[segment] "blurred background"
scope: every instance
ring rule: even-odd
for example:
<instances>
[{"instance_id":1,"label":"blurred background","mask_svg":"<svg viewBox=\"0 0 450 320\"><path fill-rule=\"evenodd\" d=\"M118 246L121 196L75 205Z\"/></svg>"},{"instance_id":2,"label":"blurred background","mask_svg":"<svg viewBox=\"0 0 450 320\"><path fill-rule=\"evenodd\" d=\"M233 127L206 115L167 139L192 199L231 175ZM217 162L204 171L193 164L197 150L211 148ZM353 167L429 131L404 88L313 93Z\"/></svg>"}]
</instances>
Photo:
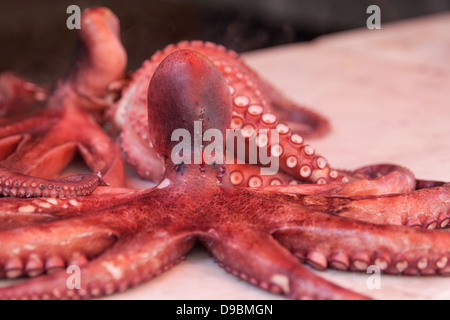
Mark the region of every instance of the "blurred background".
<instances>
[{"instance_id":1,"label":"blurred background","mask_svg":"<svg viewBox=\"0 0 450 320\"><path fill-rule=\"evenodd\" d=\"M0 1L0 71L13 70L37 82L48 83L61 76L69 65L75 44L76 30L67 30L66 21L69 16L66 12L67 7L74 4L83 9L95 6L107 6L121 19L122 39L129 55L129 70L134 70L153 53L168 44L182 40L207 40L222 44L240 53L261 48L302 41L308 41L325 34L356 28L365 27L368 16L366 10L369 5L376 4L381 8L381 24L385 23L450 10L450 0L373 0L369 1L345 0L164 0L94 1L90 0L52 1Z\"/></svg>"}]
</instances>

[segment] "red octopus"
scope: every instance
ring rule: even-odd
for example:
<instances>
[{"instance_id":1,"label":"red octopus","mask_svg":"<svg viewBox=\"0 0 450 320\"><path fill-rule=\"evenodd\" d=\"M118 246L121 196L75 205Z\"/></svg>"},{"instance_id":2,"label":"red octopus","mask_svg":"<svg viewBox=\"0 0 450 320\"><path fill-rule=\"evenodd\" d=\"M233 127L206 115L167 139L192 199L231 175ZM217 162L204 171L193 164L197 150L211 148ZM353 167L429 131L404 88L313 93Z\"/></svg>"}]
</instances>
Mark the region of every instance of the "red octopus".
<instances>
[{"instance_id":1,"label":"red octopus","mask_svg":"<svg viewBox=\"0 0 450 320\"><path fill-rule=\"evenodd\" d=\"M141 175L157 180L157 187L145 189L99 186L90 194L30 193L31 199L11 198L11 185L29 175L28 166L20 166L22 159L26 162L33 149L21 151L18 142L8 144L11 134L2 139L5 171L9 174L6 197L1 199L0 263L3 275L10 278L26 275L34 278L0 289L0 298L91 298L125 290L153 278L182 260L197 242L203 244L227 271L259 287L293 298L336 299L362 299L366 297L331 283L312 273L302 262L306 262L319 270L329 267L341 270L364 271L373 264L385 273L414 275L449 274L450 234L442 230L426 230L446 226L450 219L450 185L441 182L416 180L409 170L395 165L375 165L352 171L335 170L305 142L299 133L294 133L291 124L280 119L296 118L300 120L295 130L304 134L317 134L326 130L327 121L305 109L298 109L249 69L235 53L210 43L182 42L156 54L137 71L110 113L116 124L122 127L121 144L128 161ZM176 129L184 129L193 136L217 128L223 135L227 128L239 129L248 149L253 142L279 160L281 172L271 176L260 175L259 164L221 164L208 161L207 143L200 153L201 164L173 163L171 153L177 143L170 138ZM117 82L122 76L119 71L112 76L104 70L90 73L95 63L76 68L101 88L88 96L101 97L110 92L108 82ZM83 12L85 18L97 17L90 26L110 26L114 20L108 10L99 8ZM111 53L102 52L100 44L117 43L117 29L88 44L109 58ZM45 104L44 111L65 108L66 98L58 89ZM67 265L79 267L80 286L74 288L68 285ZM39 143L42 134L55 137L54 129L42 129L31 120L27 128L16 132L43 131L34 137ZM16 105L35 108L36 98L8 104L7 112ZM64 130L78 132L95 125L90 121ZM68 77L58 88L72 88L78 77ZM262 130L268 128L279 133L278 144L272 143L274 137ZM183 150L183 156L195 159L197 149ZM201 132L195 132L195 121L202 122ZM52 122L56 125L66 120L60 115ZM68 99L76 110L82 102ZM95 171L103 171L92 167L94 180L101 181ZM62 181L70 181L87 179L76 176ZM387 206L393 209L389 215L382 209ZM15 125L13 115L7 119ZM284 115L279 119L274 112ZM410 228L415 225L427 228Z\"/></svg>"}]
</instances>

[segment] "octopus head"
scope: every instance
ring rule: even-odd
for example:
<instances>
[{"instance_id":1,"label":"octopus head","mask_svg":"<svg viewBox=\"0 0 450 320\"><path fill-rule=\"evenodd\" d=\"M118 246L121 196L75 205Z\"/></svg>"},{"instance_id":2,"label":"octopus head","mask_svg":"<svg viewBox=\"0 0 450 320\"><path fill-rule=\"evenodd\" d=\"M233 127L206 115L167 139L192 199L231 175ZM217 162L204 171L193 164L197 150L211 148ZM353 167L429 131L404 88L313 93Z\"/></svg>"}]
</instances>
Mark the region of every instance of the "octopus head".
<instances>
[{"instance_id":1,"label":"octopus head","mask_svg":"<svg viewBox=\"0 0 450 320\"><path fill-rule=\"evenodd\" d=\"M169 158L174 148L178 143L178 139L174 139L174 132L181 130L189 134L192 139L190 139L191 150L186 153L195 154L195 136L202 138L209 129L215 129L221 132L224 138L226 128L228 128L231 121L232 111L232 102L229 87L225 79L211 61L196 51L184 49L175 51L162 61L155 72L150 83L148 91L148 117L150 134L154 148L164 158Z\"/></svg>"}]
</instances>

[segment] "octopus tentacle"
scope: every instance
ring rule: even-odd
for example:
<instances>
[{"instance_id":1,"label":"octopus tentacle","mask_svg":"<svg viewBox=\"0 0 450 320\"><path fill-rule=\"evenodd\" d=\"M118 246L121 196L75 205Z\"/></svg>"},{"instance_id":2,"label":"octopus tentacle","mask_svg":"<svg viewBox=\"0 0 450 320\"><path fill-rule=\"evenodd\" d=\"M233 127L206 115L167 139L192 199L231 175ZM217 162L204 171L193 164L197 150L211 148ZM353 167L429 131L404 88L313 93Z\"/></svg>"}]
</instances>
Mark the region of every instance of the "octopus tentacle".
<instances>
[{"instance_id":1,"label":"octopus tentacle","mask_svg":"<svg viewBox=\"0 0 450 320\"><path fill-rule=\"evenodd\" d=\"M97 111L103 111L104 108L110 105L117 94L112 88L114 83L122 80L127 61L127 54L120 40L120 28L118 19L109 9L98 7L84 10L81 16L81 27L79 30L79 40L73 66L69 71L65 79L59 85L53 100L58 100L60 96L71 96L75 100L78 107L92 112Z\"/></svg>"},{"instance_id":2,"label":"octopus tentacle","mask_svg":"<svg viewBox=\"0 0 450 320\"><path fill-rule=\"evenodd\" d=\"M354 196L371 195L377 195L395 193L408 193L415 189L416 181L414 174L408 169L401 166L390 164L380 164L367 166L357 169L352 172L352 176L362 176L361 180L348 184L342 188L339 192L340 195L350 195Z\"/></svg>"},{"instance_id":3,"label":"octopus tentacle","mask_svg":"<svg viewBox=\"0 0 450 320\"><path fill-rule=\"evenodd\" d=\"M286 123L281 122L271 111L272 105L287 106L291 107L293 103L288 101L250 69L236 53L221 46L207 42L195 41L189 42L185 41L174 45L170 45L163 50L156 53L137 70L128 86L124 91L122 97L112 109L111 116L116 126L122 129L122 146L128 163L137 168L139 174L148 180L154 176L161 177L162 165L154 167L147 166L148 159L142 161L135 151L145 148L152 149L151 138L147 135L148 129L145 110L147 105L146 96L148 85L159 63L170 54L179 49L193 49L210 59L227 81L233 102L233 117L229 125L231 129L240 130L247 144L255 140L259 135L260 129L276 129L281 137L278 145L270 145L270 136L267 143L263 148L267 148L279 157L281 170L302 181L325 183L325 182L348 181L348 177L335 170L331 170L325 158L316 154L315 150L310 145L305 143L302 136L293 132ZM311 111L299 108L297 112L303 116L297 116L306 120L306 126L310 124L319 131L324 131L327 124L326 120ZM306 132L313 134L315 129L307 129ZM139 137L139 141L132 141L131 137Z\"/></svg>"},{"instance_id":4,"label":"octopus tentacle","mask_svg":"<svg viewBox=\"0 0 450 320\"><path fill-rule=\"evenodd\" d=\"M26 112L28 113L34 111L34 109L39 109L43 107L43 102L48 98L48 93L46 89L19 76L12 72L2 72L0 75L0 116L3 117L22 114ZM4 125L3 121L0 120L0 125Z\"/></svg>"},{"instance_id":5,"label":"octopus tentacle","mask_svg":"<svg viewBox=\"0 0 450 320\"><path fill-rule=\"evenodd\" d=\"M56 89L47 100L45 109L36 107L37 113L31 113L27 119L21 119L25 115L15 112L21 117L10 117L6 126L0 129L0 168L0 179L4 181L1 194L5 196L34 197L41 196L62 197L86 195L92 192L97 185L103 184L102 177L109 185L122 185L124 176L122 159L119 148L94 120L107 105L111 104L116 95L110 84L122 80L126 62L126 54L119 38L119 24L117 18L106 7L84 10L81 19L82 27L79 32L78 54L66 78L57 85ZM23 108L22 105L35 106L35 100L42 99L42 91L23 80L7 74L1 77L0 99L9 109L13 109L12 105L17 104L17 108ZM76 149L80 152L88 166L94 173L87 175L76 175L59 180L54 180L74 156ZM29 87L31 92L22 98L16 96ZM23 91L15 88L20 85L24 86ZM31 93L38 97L30 98Z\"/></svg>"},{"instance_id":6,"label":"octopus tentacle","mask_svg":"<svg viewBox=\"0 0 450 320\"><path fill-rule=\"evenodd\" d=\"M416 227L423 227L428 229L443 228L447 226L450 220L450 184L437 187L420 189L410 193L402 194L396 194L373 197L352 197L352 201L336 210L336 214L345 217L369 222L377 224L387 224L404 225Z\"/></svg>"},{"instance_id":7,"label":"octopus tentacle","mask_svg":"<svg viewBox=\"0 0 450 320\"><path fill-rule=\"evenodd\" d=\"M377 265L381 271L394 274L439 274L444 275L450 273L450 265L446 264L450 256L450 234L442 230L433 230L415 229L403 226L378 225L356 221L315 212L308 220L293 220L274 230L273 237L302 260L316 268L322 270L328 267L339 269L365 272L370 265ZM363 248L360 243L364 243Z\"/></svg>"},{"instance_id":8,"label":"octopus tentacle","mask_svg":"<svg viewBox=\"0 0 450 320\"><path fill-rule=\"evenodd\" d=\"M2 196L19 197L24 197L28 198L33 197L47 197L60 198L82 196L92 193L98 185L104 184L100 174L77 174L66 177L59 180L53 180L35 177L14 172L0 167L0 192Z\"/></svg>"},{"instance_id":9,"label":"octopus tentacle","mask_svg":"<svg viewBox=\"0 0 450 320\"><path fill-rule=\"evenodd\" d=\"M259 287L297 299L364 299L365 297L333 284L315 275L299 263L296 258L270 236L245 228L241 228L237 230L235 226L223 225L219 227L210 229L207 235L202 236L203 242L217 260L219 265L225 268L225 270Z\"/></svg>"},{"instance_id":10,"label":"octopus tentacle","mask_svg":"<svg viewBox=\"0 0 450 320\"><path fill-rule=\"evenodd\" d=\"M292 185L296 185L301 182L295 179L291 176L283 172L278 172L274 174L270 175L261 175L261 169L259 166L248 164L228 164L227 166L230 172L230 180L233 185L240 187L250 187L254 188L263 186L273 186ZM261 187L266 188L268 187Z\"/></svg>"},{"instance_id":11,"label":"octopus tentacle","mask_svg":"<svg viewBox=\"0 0 450 320\"><path fill-rule=\"evenodd\" d=\"M99 174L95 173L87 175L77 175L57 181L47 179L56 177L73 157L76 149L78 149L89 167L95 172L99 172L103 175L103 179L112 185L119 185L123 179L123 168L119 149L93 120L85 114L74 109L69 112L67 111L60 117L61 121L55 123L41 131L41 130L25 135L18 144L15 151L11 155L1 162L2 171L0 177L4 181L13 179L19 186L9 187L9 191L2 190L6 195L23 197L50 196L55 197L81 195L89 194L98 185L103 183ZM59 133L64 131L64 138L59 137ZM78 128L83 124L84 130L80 132ZM67 124L73 127L66 128Z\"/></svg>"},{"instance_id":12,"label":"octopus tentacle","mask_svg":"<svg viewBox=\"0 0 450 320\"><path fill-rule=\"evenodd\" d=\"M39 112L34 116L23 119L19 119L7 117L4 118L5 122L0 128L0 139L5 139L12 136L23 135L24 132L35 132L42 131L51 126L58 118L58 112L50 112L39 110Z\"/></svg>"},{"instance_id":13,"label":"octopus tentacle","mask_svg":"<svg viewBox=\"0 0 450 320\"><path fill-rule=\"evenodd\" d=\"M123 129L120 134L120 146L126 156L126 160L136 171L139 176L143 177L147 180L158 182L162 179L164 172L164 163L162 158L157 154L149 140L147 111L145 113L131 117L124 125ZM144 129L148 129L145 131L141 131Z\"/></svg>"},{"instance_id":14,"label":"octopus tentacle","mask_svg":"<svg viewBox=\"0 0 450 320\"><path fill-rule=\"evenodd\" d=\"M349 196L356 197L360 196L381 195L400 193L408 193L416 189L416 180L411 171L406 168L400 166L389 164L381 164L363 167L349 173L353 177L358 177L358 180L350 182L344 184L340 183L336 183L323 185L317 184L307 184L275 185L267 186L260 188L263 190L286 193L309 195L336 196Z\"/></svg>"},{"instance_id":15,"label":"octopus tentacle","mask_svg":"<svg viewBox=\"0 0 450 320\"><path fill-rule=\"evenodd\" d=\"M441 186L447 183L443 181L430 180L416 179L416 190L428 188L431 188Z\"/></svg>"},{"instance_id":16,"label":"octopus tentacle","mask_svg":"<svg viewBox=\"0 0 450 320\"><path fill-rule=\"evenodd\" d=\"M259 219L254 212L245 212L255 207L262 208L255 200L261 201L273 209L273 204L265 198L253 197L250 191L235 189L231 183L226 170L221 171L217 165L202 166L179 164L175 170L168 155L175 143L169 139L171 134L178 124L177 120L182 117L185 128L192 134L195 130L191 123L199 118L204 119L202 131L212 127L224 132L231 116L231 110L227 108L231 98L221 75L204 56L191 50L181 49L173 53L161 63L152 79L148 90L149 118L149 126L155 149L166 157L168 163L165 177L170 184L163 188L156 188L162 193L170 193L170 203L179 203L184 207L187 196L192 213L192 226L203 231L199 235L200 240L217 258L238 274L250 281L266 289L270 289L270 283L274 283L273 289L294 298L299 298L304 296L326 298L362 298L359 296L329 283L307 272L292 255L273 240L267 233L254 231L248 223L245 229L238 227L244 215L250 221L255 221ZM202 190L209 190L212 194L209 203L217 209L210 219L205 219ZM235 216L231 225L221 218L230 215ZM185 77L195 80L179 85ZM327 288L322 296L315 288ZM173 123L164 123L168 118L174 119ZM242 210L244 214L238 214L235 210ZM157 123L166 124L157 128ZM228 203L228 199L234 199L233 203ZM254 264L258 261L259 268ZM172 108L162 108L168 105Z\"/></svg>"},{"instance_id":17,"label":"octopus tentacle","mask_svg":"<svg viewBox=\"0 0 450 320\"><path fill-rule=\"evenodd\" d=\"M40 221L41 216L43 220L49 219L50 220L79 216L84 214L88 211L93 211L100 210L106 207L110 207L111 203L118 204L128 203L130 197L136 194L140 194L141 191L133 189L114 187L99 187L87 197L83 197L83 202L80 197L73 198L69 197L65 198L19 198L11 200L8 198L0 198L0 216L4 222L0 225L0 229L8 229L30 224L30 221Z\"/></svg>"},{"instance_id":18,"label":"octopus tentacle","mask_svg":"<svg viewBox=\"0 0 450 320\"><path fill-rule=\"evenodd\" d=\"M55 299L68 298L88 298L111 294L118 291L122 291L146 281L169 269L182 260L195 243L195 238L188 233L172 230L170 231L156 228L152 233L139 233L122 240L100 256L80 266L80 287L71 288L67 285L69 276L65 271L32 279L25 283L21 283L5 288L0 288L0 299L43 298Z\"/></svg>"},{"instance_id":19,"label":"octopus tentacle","mask_svg":"<svg viewBox=\"0 0 450 320\"><path fill-rule=\"evenodd\" d=\"M306 185L284 186L270 186L258 188L260 190L294 195L298 195L297 199L306 207L315 208L348 218L378 224L403 225L432 229L446 227L450 221L450 184L429 188L425 188L409 191L409 187L403 192L388 192L391 187L397 187L398 178L402 179L406 176L395 171L391 171L395 174L387 180L388 176L371 180L360 180L352 183L336 185ZM408 184L414 187L416 179L410 175ZM383 189L385 193L377 194ZM357 188L353 187L356 183Z\"/></svg>"},{"instance_id":20,"label":"octopus tentacle","mask_svg":"<svg viewBox=\"0 0 450 320\"><path fill-rule=\"evenodd\" d=\"M271 109L278 117L281 123L285 123L290 127L293 132L297 132L307 138L317 138L326 135L330 130L330 125L328 120L310 109L299 105L287 99L275 88L266 82L260 85L264 85L268 88L264 91L269 94L269 101L271 101Z\"/></svg>"},{"instance_id":21,"label":"octopus tentacle","mask_svg":"<svg viewBox=\"0 0 450 320\"><path fill-rule=\"evenodd\" d=\"M37 275L49 269L56 268L55 263L56 259L63 261L71 261L78 258L85 260L84 258L91 259L97 256L111 246L117 239L117 234L114 229L105 226L98 223L100 219L94 219L90 217L56 221L51 221L47 223L4 230L0 231L0 240L2 244L0 251L0 263L7 278L15 278L25 274ZM96 224L92 223L96 220Z\"/></svg>"}]
</instances>

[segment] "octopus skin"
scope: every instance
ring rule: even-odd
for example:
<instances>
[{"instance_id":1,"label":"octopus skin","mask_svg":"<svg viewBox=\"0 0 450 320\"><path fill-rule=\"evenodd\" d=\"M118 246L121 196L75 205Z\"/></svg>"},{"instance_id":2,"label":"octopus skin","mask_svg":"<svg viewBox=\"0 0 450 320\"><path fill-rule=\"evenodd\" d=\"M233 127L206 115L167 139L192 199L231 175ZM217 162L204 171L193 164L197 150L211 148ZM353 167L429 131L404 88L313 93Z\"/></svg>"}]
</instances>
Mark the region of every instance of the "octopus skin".
<instances>
[{"instance_id":1,"label":"octopus skin","mask_svg":"<svg viewBox=\"0 0 450 320\"><path fill-rule=\"evenodd\" d=\"M197 242L202 243L225 270L261 288L293 298L334 299L362 299L366 297L328 282L309 270L302 262L319 269L330 267L342 270L365 271L368 265L377 265L383 272L395 274L449 274L450 235L447 231L361 221L359 214L356 218L343 217L339 214L375 210L383 201L399 212L406 196L419 206L422 200L430 198L430 202L424 203L422 210L435 214L449 211L450 184L430 183L427 187L403 193L378 194L377 187L399 182L403 184L417 184L409 171L393 165L371 166L351 173L352 182L304 185L270 186L255 188L239 186L232 183L231 174L226 164L174 164L169 156L175 142L167 138L182 122L187 124L184 128L193 134L191 122L203 120L203 132L212 127L225 132L233 118L233 99L227 82L214 63L196 50L182 49L173 52L163 59L153 74L148 90L149 135L155 152L163 158L165 170L160 182L153 188L139 190L116 187L99 186L88 196L73 198L0 199L2 218L0 261L4 275L10 278L26 275L34 278L0 289L0 299L27 298L91 298L122 291L153 278L182 260ZM80 266L81 287L76 289L68 289L65 268L68 264ZM347 195L358 188L361 192L356 195ZM357 175L367 178L356 180Z\"/></svg>"},{"instance_id":2,"label":"octopus skin","mask_svg":"<svg viewBox=\"0 0 450 320\"><path fill-rule=\"evenodd\" d=\"M11 197L73 197L89 194L100 184L122 185L123 177L123 164L118 145L106 134L97 122L99 116L107 106L111 104L116 93L110 87L123 78L126 64L126 54L118 37L119 29L117 18L107 9L103 8L89 9L83 13L76 58L65 78L57 83L53 90L39 86L10 72L0 73L0 196ZM78 150L93 173L75 174L60 178L60 173L72 159Z\"/></svg>"}]
</instances>

